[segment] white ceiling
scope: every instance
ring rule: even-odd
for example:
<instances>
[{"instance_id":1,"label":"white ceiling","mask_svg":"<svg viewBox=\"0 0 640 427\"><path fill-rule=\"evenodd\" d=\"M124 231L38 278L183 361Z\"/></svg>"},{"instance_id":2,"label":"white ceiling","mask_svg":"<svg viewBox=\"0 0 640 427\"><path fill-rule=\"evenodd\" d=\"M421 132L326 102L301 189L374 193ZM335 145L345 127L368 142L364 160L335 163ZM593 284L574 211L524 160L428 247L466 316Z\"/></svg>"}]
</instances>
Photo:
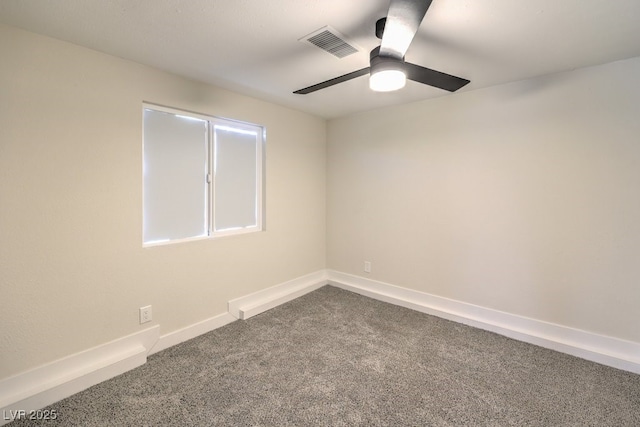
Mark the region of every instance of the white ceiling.
<instances>
[{"instance_id":1,"label":"white ceiling","mask_svg":"<svg viewBox=\"0 0 640 427\"><path fill-rule=\"evenodd\" d=\"M374 34L375 21L386 15L389 0L1 0L0 5L0 22L46 35L256 97L329 118L380 107L447 95L447 92L409 81L403 90L392 93L374 93L369 90L366 76L307 95L293 95L295 90L368 66L369 51L380 43ZM406 56L406 61L470 79L470 83L461 92L546 74L640 56L640 0L434 0ZM335 28L363 50L341 60L298 39L326 25Z\"/></svg>"}]
</instances>

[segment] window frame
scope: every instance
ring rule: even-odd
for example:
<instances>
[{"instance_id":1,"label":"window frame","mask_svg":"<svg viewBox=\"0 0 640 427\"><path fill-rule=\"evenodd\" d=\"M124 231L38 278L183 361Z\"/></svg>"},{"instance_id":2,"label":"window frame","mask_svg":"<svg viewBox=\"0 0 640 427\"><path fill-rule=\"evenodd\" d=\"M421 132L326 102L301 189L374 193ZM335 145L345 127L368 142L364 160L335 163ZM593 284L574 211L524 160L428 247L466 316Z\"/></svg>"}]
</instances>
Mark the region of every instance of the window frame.
<instances>
[{"instance_id":1,"label":"window frame","mask_svg":"<svg viewBox=\"0 0 640 427\"><path fill-rule=\"evenodd\" d=\"M218 239L224 237L265 231L265 198L266 130L265 126L248 122L189 111L146 102L142 102L142 111L142 214L143 227L142 236L142 247L148 247L161 246L210 239ZM205 235L174 239L160 240L145 242L144 230L145 214L145 164L144 137L145 125L144 118L145 110L157 111L191 119L207 121L207 135L206 158L207 169L205 178L207 188L205 197L207 234ZM214 226L215 194L214 176L215 154L215 126L228 127L256 134L256 225L252 226L233 228L216 231Z\"/></svg>"}]
</instances>

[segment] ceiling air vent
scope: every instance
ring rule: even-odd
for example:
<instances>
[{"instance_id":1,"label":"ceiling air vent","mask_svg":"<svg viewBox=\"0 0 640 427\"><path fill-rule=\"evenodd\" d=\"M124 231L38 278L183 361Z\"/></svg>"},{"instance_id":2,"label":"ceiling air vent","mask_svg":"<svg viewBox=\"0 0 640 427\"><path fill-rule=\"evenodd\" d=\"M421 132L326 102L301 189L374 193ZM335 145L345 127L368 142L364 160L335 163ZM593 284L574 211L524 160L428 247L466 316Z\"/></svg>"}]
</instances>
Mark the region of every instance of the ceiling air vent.
<instances>
[{"instance_id":1,"label":"ceiling air vent","mask_svg":"<svg viewBox=\"0 0 640 427\"><path fill-rule=\"evenodd\" d=\"M345 41L346 37L345 37L337 31L329 26L326 26L300 39L301 41L310 43L335 56L339 58L343 58L359 51L355 44Z\"/></svg>"}]
</instances>

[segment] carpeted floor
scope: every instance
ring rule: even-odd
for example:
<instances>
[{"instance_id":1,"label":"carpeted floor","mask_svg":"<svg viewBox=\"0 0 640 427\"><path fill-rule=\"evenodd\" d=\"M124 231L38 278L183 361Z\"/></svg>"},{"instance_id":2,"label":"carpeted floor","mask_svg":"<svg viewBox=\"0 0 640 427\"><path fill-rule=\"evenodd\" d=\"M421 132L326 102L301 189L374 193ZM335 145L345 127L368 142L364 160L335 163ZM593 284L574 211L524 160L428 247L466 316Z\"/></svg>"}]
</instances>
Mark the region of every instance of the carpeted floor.
<instances>
[{"instance_id":1,"label":"carpeted floor","mask_svg":"<svg viewBox=\"0 0 640 427\"><path fill-rule=\"evenodd\" d=\"M57 412L58 419L37 424L23 420L10 423L11 427L28 425L93 426L229 426L240 425L263 426L364 425L387 426L522 426L640 426L640 376L371 299L329 286L325 287L246 321L239 321L151 356L147 364L48 407Z\"/></svg>"}]
</instances>

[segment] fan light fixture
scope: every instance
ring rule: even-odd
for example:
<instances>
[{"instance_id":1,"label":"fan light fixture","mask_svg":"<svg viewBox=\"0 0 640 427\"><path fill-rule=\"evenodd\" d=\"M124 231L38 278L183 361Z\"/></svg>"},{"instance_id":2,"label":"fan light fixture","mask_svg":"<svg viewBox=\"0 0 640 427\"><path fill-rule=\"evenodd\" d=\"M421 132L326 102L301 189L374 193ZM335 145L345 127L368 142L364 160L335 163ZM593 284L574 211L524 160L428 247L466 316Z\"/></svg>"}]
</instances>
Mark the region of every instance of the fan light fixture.
<instances>
[{"instance_id":1,"label":"fan light fixture","mask_svg":"<svg viewBox=\"0 0 640 427\"><path fill-rule=\"evenodd\" d=\"M380 55L380 48L377 47L370 52L370 74L369 85L371 90L379 92L386 92L398 90L405 86L407 78L404 69L404 60Z\"/></svg>"},{"instance_id":2,"label":"fan light fixture","mask_svg":"<svg viewBox=\"0 0 640 427\"><path fill-rule=\"evenodd\" d=\"M406 76L404 72L400 70L388 69L379 71L370 75L369 84L371 90L379 92L386 92L398 90L402 88L406 85Z\"/></svg>"}]
</instances>

